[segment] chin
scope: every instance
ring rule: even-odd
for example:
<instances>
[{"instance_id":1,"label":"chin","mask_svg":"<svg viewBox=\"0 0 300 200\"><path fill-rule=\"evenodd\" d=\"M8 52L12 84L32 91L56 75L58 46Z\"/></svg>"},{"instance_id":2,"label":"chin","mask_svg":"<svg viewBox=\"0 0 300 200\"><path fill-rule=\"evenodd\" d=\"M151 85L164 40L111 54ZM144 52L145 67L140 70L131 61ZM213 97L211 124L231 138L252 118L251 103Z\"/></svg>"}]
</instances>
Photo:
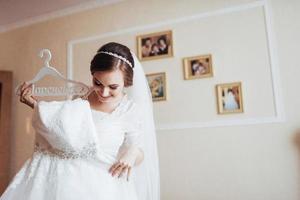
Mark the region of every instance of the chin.
<instances>
[{"instance_id":1,"label":"chin","mask_svg":"<svg viewBox=\"0 0 300 200\"><path fill-rule=\"evenodd\" d=\"M100 97L98 95L98 101L105 103L108 103L113 101L114 99L115 98L111 96L106 98Z\"/></svg>"}]
</instances>

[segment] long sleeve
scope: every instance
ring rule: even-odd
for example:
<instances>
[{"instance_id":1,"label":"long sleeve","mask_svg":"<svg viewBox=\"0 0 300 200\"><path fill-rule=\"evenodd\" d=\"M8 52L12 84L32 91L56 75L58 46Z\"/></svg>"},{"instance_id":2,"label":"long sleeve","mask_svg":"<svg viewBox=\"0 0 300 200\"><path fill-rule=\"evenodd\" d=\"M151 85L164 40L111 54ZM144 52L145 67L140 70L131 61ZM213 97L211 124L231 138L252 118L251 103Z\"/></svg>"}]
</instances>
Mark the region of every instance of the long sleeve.
<instances>
[{"instance_id":1,"label":"long sleeve","mask_svg":"<svg viewBox=\"0 0 300 200\"><path fill-rule=\"evenodd\" d=\"M126 132L125 133L124 143L123 144L127 146L131 145L135 145L142 149L143 149L142 140L142 134L143 134L141 126L141 122L140 121L138 122L133 122L136 123L133 128L133 129Z\"/></svg>"},{"instance_id":2,"label":"long sleeve","mask_svg":"<svg viewBox=\"0 0 300 200\"><path fill-rule=\"evenodd\" d=\"M137 158L142 156L143 150L143 140L142 121L141 114L138 110L136 106L130 113L127 117L127 126L126 128L124 140L119 150L118 157L120 159L128 162L132 167L135 162Z\"/></svg>"},{"instance_id":3,"label":"long sleeve","mask_svg":"<svg viewBox=\"0 0 300 200\"><path fill-rule=\"evenodd\" d=\"M127 127L125 132L125 136L123 144L127 146L131 145L135 145L143 149L143 143L142 136L143 138L142 119L142 112L141 114L136 104L131 110L128 116L127 117Z\"/></svg>"}]
</instances>

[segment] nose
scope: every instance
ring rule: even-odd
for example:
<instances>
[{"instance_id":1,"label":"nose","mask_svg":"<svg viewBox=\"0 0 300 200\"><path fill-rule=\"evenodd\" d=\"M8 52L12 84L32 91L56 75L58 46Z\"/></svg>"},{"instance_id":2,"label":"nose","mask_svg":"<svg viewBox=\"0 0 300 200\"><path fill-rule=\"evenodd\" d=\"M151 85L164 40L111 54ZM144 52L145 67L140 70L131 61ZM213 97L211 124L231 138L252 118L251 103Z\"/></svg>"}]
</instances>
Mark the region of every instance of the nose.
<instances>
[{"instance_id":1,"label":"nose","mask_svg":"<svg viewBox=\"0 0 300 200\"><path fill-rule=\"evenodd\" d=\"M106 97L110 96L109 95L109 89L105 87L105 89L104 87L102 91L101 92L101 96Z\"/></svg>"}]
</instances>

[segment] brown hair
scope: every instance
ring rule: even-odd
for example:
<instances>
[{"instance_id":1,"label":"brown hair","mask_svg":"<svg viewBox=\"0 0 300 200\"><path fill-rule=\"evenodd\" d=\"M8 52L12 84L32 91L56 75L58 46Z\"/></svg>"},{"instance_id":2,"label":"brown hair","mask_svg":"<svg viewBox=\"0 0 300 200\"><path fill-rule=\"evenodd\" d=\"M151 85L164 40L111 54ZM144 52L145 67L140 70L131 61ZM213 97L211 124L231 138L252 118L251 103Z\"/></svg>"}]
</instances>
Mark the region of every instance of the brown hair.
<instances>
[{"instance_id":1,"label":"brown hair","mask_svg":"<svg viewBox=\"0 0 300 200\"><path fill-rule=\"evenodd\" d=\"M119 69L123 72L124 80L124 86L127 87L132 85L133 83L133 74L134 60L131 54L130 50L127 46L114 42L109 42L100 47L96 54L93 58L90 65L90 70L91 74L92 74L97 71L110 71ZM101 53L97 53L101 51L105 51L109 52L114 53L127 59L132 65L132 68L129 64L118 58L107 54Z\"/></svg>"}]
</instances>

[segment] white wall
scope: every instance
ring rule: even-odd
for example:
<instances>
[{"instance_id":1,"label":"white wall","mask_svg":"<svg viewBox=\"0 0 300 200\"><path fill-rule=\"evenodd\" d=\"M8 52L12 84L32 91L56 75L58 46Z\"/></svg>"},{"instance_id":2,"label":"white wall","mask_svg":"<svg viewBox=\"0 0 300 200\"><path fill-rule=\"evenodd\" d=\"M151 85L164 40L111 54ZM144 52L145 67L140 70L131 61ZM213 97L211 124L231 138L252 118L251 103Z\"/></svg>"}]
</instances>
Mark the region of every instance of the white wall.
<instances>
[{"instance_id":1,"label":"white wall","mask_svg":"<svg viewBox=\"0 0 300 200\"><path fill-rule=\"evenodd\" d=\"M300 113L298 109L300 105L300 97L298 90L300 69L298 67L298 52L300 29L300 2L296 0L270 0L274 32L277 57L279 64L283 104L286 116L286 121L279 123L268 123L200 128L161 130L157 132L160 159L162 200L199 199L222 200L226 199L235 200L294 200L299 199L299 169L298 156L292 141L295 129L299 127ZM210 11L252 2L251 0L200 0L178 1L173 0L161 1L139 1L131 0L116 4L48 21L0 34L0 69L13 69L15 76L15 85L22 81L31 79L41 64L40 59L36 56L39 49L46 47L51 49L54 58L52 64L65 74L67 70L67 43L72 40L130 28L144 26ZM240 23L239 29L243 34L237 35L223 26L217 27L224 30L224 38L216 37L211 47L208 42L197 51L209 50L216 56L214 65L217 72L212 79L184 81L179 61L182 56L196 53L196 49L185 49L182 29L178 26L173 27L180 36L175 38L177 53L173 60L169 59L153 61L153 66L149 63L145 64L145 71L169 71L169 79L174 85L170 84L169 101L156 104L156 109L173 109L181 105L176 96L181 94L182 90L176 90L175 86L182 87L187 84L188 88L207 89L208 94L215 83L239 78L243 81L250 83L244 89L246 97L245 102L247 109L244 115L219 116L215 114L215 100L213 94L207 96L197 92L189 91L198 100L204 100L210 107L199 107L199 112L192 114L200 121L220 119L271 116L275 113L273 103L267 104L272 100L271 81L268 70L269 62L266 58L265 51L266 46L260 10L252 12L245 12L222 17L205 18L197 22L211 30L216 27L209 26L214 19L217 25L226 21L231 27L235 26L229 22ZM32 111L19 103L15 97L13 110L12 145L12 175L16 173L26 159L31 154L34 135L30 133L25 133L26 119ZM224 49L236 38L241 36L241 40L236 47L251 46L247 51L259 60L250 60L243 50L238 52L239 60L234 60L236 51L227 51L223 54ZM249 70L249 77L244 71L240 71L231 77L229 72L240 65L249 69L249 62L253 63L255 67L262 66L263 70L257 82L252 79L257 73ZM180 114L188 116L187 122L191 121L190 115L182 110L171 118L164 114L156 116L159 123L171 123L180 124L184 119L180 118ZM245 30L252 27L260 27L247 35ZM211 40L214 36L205 31L205 35ZM219 51L215 50L218 44L222 44ZM242 24L243 20L248 20L249 24ZM226 67L225 72L221 71L222 66ZM246 40L245 36L250 36L251 40ZM134 40L126 42L133 45ZM229 65L233 60L236 65ZM134 7L134 12L128 11ZM258 102L257 108L253 102ZM192 38L185 42L192 42ZM206 41L201 37L202 42Z\"/></svg>"}]
</instances>

